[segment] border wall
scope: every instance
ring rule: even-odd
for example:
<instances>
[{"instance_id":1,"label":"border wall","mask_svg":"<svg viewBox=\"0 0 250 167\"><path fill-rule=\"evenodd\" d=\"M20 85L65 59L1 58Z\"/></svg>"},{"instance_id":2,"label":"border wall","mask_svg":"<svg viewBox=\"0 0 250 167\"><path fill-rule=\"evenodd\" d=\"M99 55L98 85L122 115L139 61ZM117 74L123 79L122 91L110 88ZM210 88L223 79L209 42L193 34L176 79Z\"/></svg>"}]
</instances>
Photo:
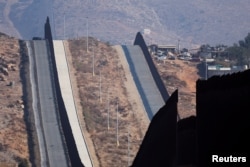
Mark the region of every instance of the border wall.
<instances>
[{"instance_id":1,"label":"border wall","mask_svg":"<svg viewBox=\"0 0 250 167\"><path fill-rule=\"evenodd\" d=\"M166 102L169 97L169 95L161 78L155 66L151 56L148 50L148 48L143 38L143 37L140 32L138 32L135 39L134 44L135 45L139 45L142 50L149 67L156 84L158 88L161 93L163 100Z\"/></svg>"},{"instance_id":2,"label":"border wall","mask_svg":"<svg viewBox=\"0 0 250 167\"><path fill-rule=\"evenodd\" d=\"M206 80L197 80L197 87L196 97L197 105L196 107L197 111L197 154L196 152L197 166L201 167L212 166L211 161L211 155L216 154L225 157L232 155L236 157L248 156L250 149L250 138L248 133L250 132L250 110L249 112L250 104L250 70L247 71L224 75L225 76L214 76Z\"/></svg>"},{"instance_id":3,"label":"border wall","mask_svg":"<svg viewBox=\"0 0 250 167\"><path fill-rule=\"evenodd\" d=\"M176 150L176 140L177 118L177 109L178 95L178 91L176 90L167 101L165 105L156 113L151 122L138 152L132 165L132 167L137 167L166 166L170 167L175 164Z\"/></svg>"},{"instance_id":4,"label":"border wall","mask_svg":"<svg viewBox=\"0 0 250 167\"><path fill-rule=\"evenodd\" d=\"M150 124L139 150L133 163L132 167L145 166L167 166L171 167L178 166L187 166L208 167L224 165L229 166L242 166L247 167L250 165L248 160L244 162L233 163L229 161L225 163L212 163L212 155L217 155L221 157L244 157L249 160L250 152L250 135L249 137L250 127L250 70L245 71L221 76L214 76L206 80L197 80L197 87L196 98L197 104L197 115L177 121L176 120L178 96L177 92L173 93L164 106L157 113L153 118Z\"/></svg>"},{"instance_id":5,"label":"border wall","mask_svg":"<svg viewBox=\"0 0 250 167\"><path fill-rule=\"evenodd\" d=\"M73 167L77 166L78 167L84 166L81 162L76 146L76 145L71 128L67 115L66 109L63 101L59 83L58 75L56 65L54 51L52 36L49 20L49 18L47 18L45 25L45 39L47 42L48 43L51 55L53 70L56 90L56 94L58 103L60 119L61 120L61 124L66 142L68 154L71 162L71 164Z\"/></svg>"}]
</instances>

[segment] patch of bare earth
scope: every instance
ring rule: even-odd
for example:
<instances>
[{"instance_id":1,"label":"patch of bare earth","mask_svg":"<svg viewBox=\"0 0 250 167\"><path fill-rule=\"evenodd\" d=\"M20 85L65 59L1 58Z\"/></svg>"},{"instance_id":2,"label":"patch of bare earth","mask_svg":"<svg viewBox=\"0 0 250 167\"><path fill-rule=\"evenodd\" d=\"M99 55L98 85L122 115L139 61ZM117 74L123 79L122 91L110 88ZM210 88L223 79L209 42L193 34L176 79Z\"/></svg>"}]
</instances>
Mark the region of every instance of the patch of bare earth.
<instances>
[{"instance_id":1,"label":"patch of bare earth","mask_svg":"<svg viewBox=\"0 0 250 167\"><path fill-rule=\"evenodd\" d=\"M11 38L5 35L0 34L0 165L8 165L15 164L19 163L20 159L29 159L28 142L26 127L24 120L24 107L22 99L23 94L22 91L22 85L20 75L20 65L19 42L17 39Z\"/></svg>"},{"instance_id":2,"label":"patch of bare earth","mask_svg":"<svg viewBox=\"0 0 250 167\"><path fill-rule=\"evenodd\" d=\"M125 70L116 50L105 43L97 41L93 38L89 38L88 53L87 48L86 37L78 40L69 40L68 44L73 65L74 77L76 78L77 86L74 91L78 91L79 98L77 100L81 108L80 113L84 123L88 132L87 136L91 139L93 146L90 146L90 153L96 156L94 164L95 166L108 167L116 167L127 166L131 164L138 150L147 128L148 124L146 116L143 123L142 119L145 115L138 114L140 107L127 88L128 85L133 86L133 84L127 84L130 82L129 73Z\"/></svg>"},{"instance_id":3,"label":"patch of bare earth","mask_svg":"<svg viewBox=\"0 0 250 167\"><path fill-rule=\"evenodd\" d=\"M167 89L170 95L172 94L174 90L178 89L179 95L178 108L178 112L180 116L181 119L184 118L194 115L196 115L196 82L199 78L197 66L197 63L193 62L180 60L178 59L174 60L170 60L160 61L153 58L155 64Z\"/></svg>"}]
</instances>

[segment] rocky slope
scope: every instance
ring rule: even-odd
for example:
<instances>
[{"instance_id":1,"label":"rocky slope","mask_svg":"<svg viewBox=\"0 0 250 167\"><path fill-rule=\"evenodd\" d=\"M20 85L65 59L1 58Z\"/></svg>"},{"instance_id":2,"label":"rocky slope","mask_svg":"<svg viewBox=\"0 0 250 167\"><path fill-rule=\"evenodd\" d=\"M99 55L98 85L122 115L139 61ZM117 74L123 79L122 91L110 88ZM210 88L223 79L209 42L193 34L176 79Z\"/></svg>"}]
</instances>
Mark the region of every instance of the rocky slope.
<instances>
[{"instance_id":1,"label":"rocky slope","mask_svg":"<svg viewBox=\"0 0 250 167\"><path fill-rule=\"evenodd\" d=\"M135 34L145 28L151 29L151 35L146 35L145 39L148 40L148 43L153 42L168 44L176 44L179 38L182 46L192 47L192 44L201 44L206 43L213 44L231 44L241 39L249 32L248 26L250 26L249 15L250 3L246 0L235 1L233 0L223 0L219 1L213 0L208 1L198 0L189 1L179 0L171 0L167 1L161 0L126 0L122 1L100 0L64 0L50 1L46 0L42 1L26 0L12 0L8 1L0 0L0 7L2 12L0 16L0 30L14 36L18 36L18 32L23 39L29 39L35 36L43 36L42 27L47 15L50 16L53 23L53 33L55 38L75 38L78 36L86 36L87 32L87 16L88 22L89 34L102 40L114 43L130 43L133 41Z\"/></svg>"},{"instance_id":2,"label":"rocky slope","mask_svg":"<svg viewBox=\"0 0 250 167\"><path fill-rule=\"evenodd\" d=\"M178 103L178 112L181 119L186 118L190 116L196 115L196 81L201 78L199 75L199 71L197 67L198 63L197 62L193 62L185 61L177 59L175 60L171 60L159 61L153 58L154 62L163 81L170 95L171 94L177 89L178 89L178 98L179 96Z\"/></svg>"},{"instance_id":3,"label":"rocky slope","mask_svg":"<svg viewBox=\"0 0 250 167\"><path fill-rule=\"evenodd\" d=\"M11 38L3 34L0 34L0 167L4 164L12 164L19 163L23 159L29 160L28 140L27 129L24 119L25 115L24 111L23 96L23 87L20 75L20 70L23 66L21 63L20 49L18 40L14 38Z\"/></svg>"},{"instance_id":4,"label":"rocky slope","mask_svg":"<svg viewBox=\"0 0 250 167\"><path fill-rule=\"evenodd\" d=\"M79 92L76 102L83 112L80 117L84 123L88 132L88 142L92 143L92 152L95 156L95 164L102 166L112 166L114 161L119 166L125 165L132 162L137 152L142 139L149 123L143 111L138 104L138 98L136 98L130 80L129 71L124 64L124 58L106 43L101 42L89 37L89 52L86 54L86 37L79 40L70 40L66 42L66 49L70 56L72 72L71 74L75 79L75 92ZM17 39L6 36L2 34L0 36L0 65L1 69L0 76L0 167L2 162L10 163L14 164L30 157L29 152L27 130L24 120L25 115L24 110L22 86L20 75L20 67L22 67L20 56L20 47ZM178 108L181 119L195 114L195 82L199 77L197 67L197 63L189 63L178 60L167 60L164 62L154 60L164 82L170 94L176 89L179 88L179 101ZM120 112L119 115L119 147L117 143L116 119L117 106ZM93 55L95 55L95 76L93 76ZM108 131L108 107L110 111L109 120L110 129ZM128 139L131 142L128 146ZM102 84L100 88L100 80Z\"/></svg>"},{"instance_id":5,"label":"rocky slope","mask_svg":"<svg viewBox=\"0 0 250 167\"><path fill-rule=\"evenodd\" d=\"M137 152L149 123L147 116L138 103L139 98L133 90L136 89L131 80L132 76L126 68L118 52L113 48L105 43L95 40L97 39L90 38L89 52L86 52L86 38L77 40L69 40L67 45L70 53L70 59L72 59L71 70L72 71L71 78L75 78L75 82L77 86L73 87L74 92L78 92L79 97L76 97L79 111L79 117L84 123L87 130L83 130L85 135L88 136L87 142L95 166L109 167L126 166L132 162ZM88 141L90 138L92 142Z\"/></svg>"},{"instance_id":6,"label":"rocky slope","mask_svg":"<svg viewBox=\"0 0 250 167\"><path fill-rule=\"evenodd\" d=\"M69 59L71 63L71 77L77 86L73 86L74 92L78 92L77 102L76 103L81 114L80 117L86 129L84 133L93 141L88 143L91 153L94 158L94 164L99 164L99 166L125 166L134 159L149 123L147 117L140 106L139 97L134 90L133 85L131 81L132 77L126 64L124 57L118 49L115 50L106 44L89 37L89 51L86 53L86 38L82 38L78 40L71 40L67 41L67 47ZM196 80L199 78L198 74L197 63L179 60L174 60L158 61L154 59L154 62L170 94L175 90L179 88L179 96L178 111L181 118L185 118L196 114L196 98L195 94L196 90ZM119 126L119 146L117 143L117 110L118 108ZM130 151L128 153L128 146ZM127 136L129 131L129 137Z\"/></svg>"}]
</instances>

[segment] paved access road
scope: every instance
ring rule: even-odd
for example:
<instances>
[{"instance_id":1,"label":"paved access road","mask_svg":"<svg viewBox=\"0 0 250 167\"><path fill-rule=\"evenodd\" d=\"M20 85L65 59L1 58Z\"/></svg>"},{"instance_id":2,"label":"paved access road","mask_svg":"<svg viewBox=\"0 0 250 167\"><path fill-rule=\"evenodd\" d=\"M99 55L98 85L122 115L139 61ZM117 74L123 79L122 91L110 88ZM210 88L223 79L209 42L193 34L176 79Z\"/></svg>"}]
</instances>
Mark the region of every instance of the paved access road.
<instances>
[{"instance_id":1,"label":"paved access road","mask_svg":"<svg viewBox=\"0 0 250 167\"><path fill-rule=\"evenodd\" d=\"M132 46L126 45L128 46L122 46L125 55L130 68L130 70L137 88L143 102L146 111L150 120L152 119L159 109L165 105L165 103L157 86L152 75L147 62L140 47L136 45L130 45Z\"/></svg>"},{"instance_id":2,"label":"paved access road","mask_svg":"<svg viewBox=\"0 0 250 167\"><path fill-rule=\"evenodd\" d=\"M43 136L46 149L45 148L46 156L46 166L55 167L68 167L69 165L68 157L65 150L66 146L64 142L58 114L54 83L51 65L51 59L49 55L47 46L46 41L42 40L33 41L33 50L30 54L34 59L34 65L31 66L35 72L36 79L36 83L31 84L36 84L37 92L37 97L32 97L37 99L38 111L40 115L40 121L43 132Z\"/></svg>"}]
</instances>

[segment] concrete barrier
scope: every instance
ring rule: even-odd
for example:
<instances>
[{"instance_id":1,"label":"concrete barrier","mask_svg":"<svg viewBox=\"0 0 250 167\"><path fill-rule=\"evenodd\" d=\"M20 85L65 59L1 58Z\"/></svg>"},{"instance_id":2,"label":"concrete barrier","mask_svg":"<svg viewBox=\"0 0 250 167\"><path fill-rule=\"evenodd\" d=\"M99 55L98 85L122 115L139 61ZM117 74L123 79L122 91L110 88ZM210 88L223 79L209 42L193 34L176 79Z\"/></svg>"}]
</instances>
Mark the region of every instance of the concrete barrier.
<instances>
[{"instance_id":1,"label":"concrete barrier","mask_svg":"<svg viewBox=\"0 0 250 167\"><path fill-rule=\"evenodd\" d=\"M63 41L59 40L61 41L53 41L55 55L55 59L58 76L59 83L63 102L65 107L69 122L73 135L78 153L82 163L87 167L93 167L92 162L90 158L83 134L79 123L77 112L74 101L71 84L69 73L69 71L66 57L63 44Z\"/></svg>"},{"instance_id":2,"label":"concrete barrier","mask_svg":"<svg viewBox=\"0 0 250 167\"><path fill-rule=\"evenodd\" d=\"M67 149L69 158L70 158L71 166L75 166L79 167L84 166L80 158L78 153L76 144L72 131L71 125L68 117L66 108L64 104L64 100L63 100L59 81L58 72L56 64L55 56L51 30L49 20L49 18L47 18L45 25L45 39L47 40L49 51L51 57L51 61L53 70L54 81L57 100L60 119L63 132L66 142Z\"/></svg>"}]
</instances>

